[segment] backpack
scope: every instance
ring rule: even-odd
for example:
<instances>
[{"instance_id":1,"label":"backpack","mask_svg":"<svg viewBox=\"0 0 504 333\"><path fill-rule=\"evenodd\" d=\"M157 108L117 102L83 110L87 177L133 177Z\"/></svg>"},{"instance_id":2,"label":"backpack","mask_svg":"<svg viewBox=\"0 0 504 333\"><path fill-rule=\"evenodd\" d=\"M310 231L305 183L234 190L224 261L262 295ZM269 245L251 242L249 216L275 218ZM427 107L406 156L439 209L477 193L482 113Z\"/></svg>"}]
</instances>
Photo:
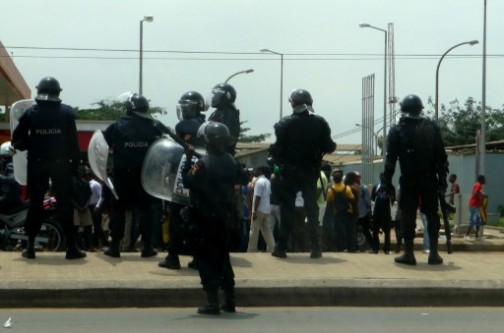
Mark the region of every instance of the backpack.
<instances>
[{"instance_id":1,"label":"backpack","mask_svg":"<svg viewBox=\"0 0 504 333\"><path fill-rule=\"evenodd\" d=\"M332 191L334 198L335 199L331 201L326 204L331 207L333 214L347 214L349 213L350 201L347 196L346 194L347 190L347 185L345 185L342 191L335 191L331 186L328 191Z\"/></svg>"}]
</instances>

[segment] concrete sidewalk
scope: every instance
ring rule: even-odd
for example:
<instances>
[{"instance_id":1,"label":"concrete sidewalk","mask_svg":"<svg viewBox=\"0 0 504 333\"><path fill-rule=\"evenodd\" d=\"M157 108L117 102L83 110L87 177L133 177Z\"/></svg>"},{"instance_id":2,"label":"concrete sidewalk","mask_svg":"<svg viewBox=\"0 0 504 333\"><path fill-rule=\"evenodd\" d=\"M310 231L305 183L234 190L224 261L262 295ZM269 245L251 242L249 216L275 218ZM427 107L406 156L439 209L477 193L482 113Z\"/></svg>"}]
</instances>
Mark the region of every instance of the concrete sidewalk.
<instances>
[{"instance_id":1,"label":"concrete sidewalk","mask_svg":"<svg viewBox=\"0 0 504 333\"><path fill-rule=\"evenodd\" d=\"M326 306L330 305L353 306L504 306L504 254L493 250L504 246L504 239L496 237L477 242L454 238L454 249L465 247L469 250L448 255L443 250L444 264L439 266L427 265L427 255L416 250L417 266L398 265L394 263L394 255L359 253L324 253L321 259L310 259L308 253L288 253L288 259L278 259L267 253L232 253L232 263L236 274L237 302L239 306ZM119 259L110 258L100 253L89 253L85 260L71 261L64 259L64 253L37 253L37 260L26 260L17 252L1 252L0 257L0 307L144 307L167 306L193 307L201 304L204 298L197 272L186 267L190 257L181 256L183 269L176 271L159 268L156 263L166 255L161 253L155 258L141 259L139 253L122 253ZM471 251L472 246L486 251ZM422 239L416 239L418 246Z\"/></svg>"}]
</instances>

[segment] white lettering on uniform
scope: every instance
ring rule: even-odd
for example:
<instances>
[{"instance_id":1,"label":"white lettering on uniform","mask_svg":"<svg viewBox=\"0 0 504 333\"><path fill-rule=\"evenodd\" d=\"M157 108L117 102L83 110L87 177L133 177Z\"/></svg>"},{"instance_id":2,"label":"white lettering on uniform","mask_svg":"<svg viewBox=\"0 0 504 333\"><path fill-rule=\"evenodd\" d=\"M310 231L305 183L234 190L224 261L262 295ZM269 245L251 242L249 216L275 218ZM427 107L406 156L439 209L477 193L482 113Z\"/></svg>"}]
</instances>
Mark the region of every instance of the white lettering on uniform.
<instances>
[{"instance_id":1,"label":"white lettering on uniform","mask_svg":"<svg viewBox=\"0 0 504 333\"><path fill-rule=\"evenodd\" d=\"M146 142L124 142L124 147L127 148L143 148L148 147L148 143Z\"/></svg>"},{"instance_id":2,"label":"white lettering on uniform","mask_svg":"<svg viewBox=\"0 0 504 333\"><path fill-rule=\"evenodd\" d=\"M62 134L62 132L60 128L54 128L50 129L36 129L35 131L36 135L57 135Z\"/></svg>"}]
</instances>

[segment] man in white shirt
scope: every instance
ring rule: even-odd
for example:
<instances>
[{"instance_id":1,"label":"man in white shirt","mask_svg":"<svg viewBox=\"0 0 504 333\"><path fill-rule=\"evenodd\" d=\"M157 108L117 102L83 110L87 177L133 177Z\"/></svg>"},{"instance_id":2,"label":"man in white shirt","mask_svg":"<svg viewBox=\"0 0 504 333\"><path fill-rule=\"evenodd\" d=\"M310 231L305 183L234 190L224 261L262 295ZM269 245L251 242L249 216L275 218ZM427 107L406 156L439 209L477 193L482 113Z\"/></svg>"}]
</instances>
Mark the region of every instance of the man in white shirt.
<instances>
[{"instance_id":1,"label":"man in white shirt","mask_svg":"<svg viewBox=\"0 0 504 333\"><path fill-rule=\"evenodd\" d=\"M256 252L259 236L259 232L261 232L265 240L267 247L267 251L271 253L274 249L275 245L274 237L268 222L270 218L271 210L270 200L271 186L269 179L265 177L265 172L268 167L262 166L255 169L256 182L255 180L252 208L252 215L248 248L247 252Z\"/></svg>"},{"instance_id":2,"label":"man in white shirt","mask_svg":"<svg viewBox=\"0 0 504 333\"><path fill-rule=\"evenodd\" d=\"M91 195L89 205L89 209L91 213L93 224L93 247L96 248L100 247L100 242L102 246L103 245L108 245L108 241L103 229L102 224L102 219L101 202L103 201L102 194L102 187L101 183L96 180L93 175L92 171L88 168L86 168L86 173L89 183L91 190Z\"/></svg>"}]
</instances>

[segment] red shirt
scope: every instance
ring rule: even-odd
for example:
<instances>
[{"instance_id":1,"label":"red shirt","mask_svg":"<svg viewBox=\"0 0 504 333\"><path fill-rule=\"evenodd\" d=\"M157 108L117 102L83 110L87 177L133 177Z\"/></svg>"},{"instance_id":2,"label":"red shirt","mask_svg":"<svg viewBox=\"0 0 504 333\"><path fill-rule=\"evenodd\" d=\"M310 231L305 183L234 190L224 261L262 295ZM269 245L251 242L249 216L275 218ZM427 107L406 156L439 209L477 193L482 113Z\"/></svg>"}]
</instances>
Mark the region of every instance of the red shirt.
<instances>
[{"instance_id":1,"label":"red shirt","mask_svg":"<svg viewBox=\"0 0 504 333\"><path fill-rule=\"evenodd\" d=\"M483 197L482 184L478 182L476 182L472 190L471 197L468 204L469 207L474 207L478 208L481 206Z\"/></svg>"}]
</instances>

